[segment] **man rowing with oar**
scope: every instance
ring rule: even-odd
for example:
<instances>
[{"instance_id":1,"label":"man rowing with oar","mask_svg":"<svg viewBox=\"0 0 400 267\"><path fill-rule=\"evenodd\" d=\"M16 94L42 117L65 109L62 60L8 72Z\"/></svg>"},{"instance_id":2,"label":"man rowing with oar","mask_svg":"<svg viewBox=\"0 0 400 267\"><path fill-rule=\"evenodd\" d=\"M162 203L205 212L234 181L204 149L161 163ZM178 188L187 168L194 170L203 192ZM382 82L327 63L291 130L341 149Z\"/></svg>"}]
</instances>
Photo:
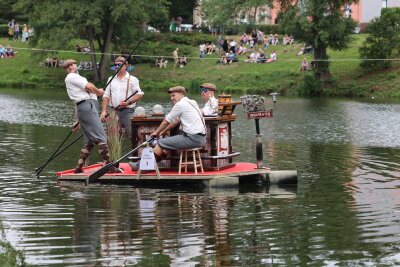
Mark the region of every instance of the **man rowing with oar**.
<instances>
[{"instance_id":1,"label":"man rowing with oar","mask_svg":"<svg viewBox=\"0 0 400 267\"><path fill-rule=\"evenodd\" d=\"M109 149L107 143L107 137L98 115L98 111L99 105L97 100L97 96L103 96L105 90L97 88L93 83L88 82L86 78L79 75L77 68L76 60L69 59L64 62L62 66L67 74L65 81L67 92L71 100L73 100L75 104L75 111L76 117L80 124L73 130L76 131L81 127L84 133L85 143L81 150L79 160L74 172L79 173L83 173L83 166L90 153L91 149L97 144L99 148L99 153L105 164L106 163L110 163ZM108 172L117 172L118 168L112 167Z\"/></svg>"},{"instance_id":2,"label":"man rowing with oar","mask_svg":"<svg viewBox=\"0 0 400 267\"><path fill-rule=\"evenodd\" d=\"M132 139L132 131L130 119L133 117L134 111L136 104L141 98L143 94L144 94L139 85L139 80L127 72L128 64L124 57L121 56L115 59L114 65L115 69L118 73L115 80L114 78L105 89L105 92L103 96L102 111L100 118L104 122L107 115L107 106L114 110L119 118L119 125L124 128L126 134L129 139ZM125 100L134 93L137 93L128 100ZM111 77L109 79L110 82Z\"/></svg>"}]
</instances>

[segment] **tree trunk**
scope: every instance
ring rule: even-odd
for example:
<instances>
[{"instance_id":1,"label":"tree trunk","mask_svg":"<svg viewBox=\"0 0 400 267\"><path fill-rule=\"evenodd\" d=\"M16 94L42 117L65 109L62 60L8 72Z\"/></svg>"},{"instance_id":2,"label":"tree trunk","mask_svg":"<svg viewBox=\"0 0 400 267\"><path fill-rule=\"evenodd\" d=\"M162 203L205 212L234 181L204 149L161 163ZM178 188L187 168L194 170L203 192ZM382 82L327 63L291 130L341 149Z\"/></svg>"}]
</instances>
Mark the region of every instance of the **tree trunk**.
<instances>
[{"instance_id":1,"label":"tree trunk","mask_svg":"<svg viewBox=\"0 0 400 267\"><path fill-rule=\"evenodd\" d=\"M326 46L322 45L318 45L320 46L314 48L314 59L316 60L315 71L316 78L320 81L323 82L327 81L331 76L331 74L329 70L329 64Z\"/></svg>"},{"instance_id":2,"label":"tree trunk","mask_svg":"<svg viewBox=\"0 0 400 267\"><path fill-rule=\"evenodd\" d=\"M254 14L254 20L253 20L255 25L256 24L257 24L256 18L257 14L257 9L259 8L255 7Z\"/></svg>"},{"instance_id":3,"label":"tree trunk","mask_svg":"<svg viewBox=\"0 0 400 267\"><path fill-rule=\"evenodd\" d=\"M100 80L104 80L105 78L106 69L107 65L107 57L110 51L111 40L113 32L113 24L110 22L107 29L106 38L104 42L104 48L102 52L99 70L99 76Z\"/></svg>"},{"instance_id":4,"label":"tree trunk","mask_svg":"<svg viewBox=\"0 0 400 267\"><path fill-rule=\"evenodd\" d=\"M97 68L97 61L95 52L94 41L93 29L91 26L89 29L89 39L91 55L91 60L92 68L93 78L95 82L99 82L100 81Z\"/></svg>"}]
</instances>

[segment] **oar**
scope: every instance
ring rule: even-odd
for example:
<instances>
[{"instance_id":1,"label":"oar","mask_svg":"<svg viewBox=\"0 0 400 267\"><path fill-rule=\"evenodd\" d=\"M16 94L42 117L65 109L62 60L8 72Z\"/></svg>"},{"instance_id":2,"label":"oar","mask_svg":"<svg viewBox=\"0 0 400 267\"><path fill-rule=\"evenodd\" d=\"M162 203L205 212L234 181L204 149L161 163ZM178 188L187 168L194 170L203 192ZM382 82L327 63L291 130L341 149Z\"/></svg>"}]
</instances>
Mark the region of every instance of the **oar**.
<instances>
[{"instance_id":1,"label":"oar","mask_svg":"<svg viewBox=\"0 0 400 267\"><path fill-rule=\"evenodd\" d=\"M36 172L37 172L43 168L52 160L54 156L59 150L66 141L74 131L74 129L78 126L79 122L76 122L73 126L71 130L70 130L68 134L65 138L60 144L54 152L49 158L49 159L40 166L37 169L36 167Z\"/></svg>"},{"instance_id":2,"label":"oar","mask_svg":"<svg viewBox=\"0 0 400 267\"><path fill-rule=\"evenodd\" d=\"M37 169L37 173L36 174L38 178L41 172L46 166L49 162L57 157L67 149L71 146L85 134L81 134L81 135L77 137L72 141L65 147L60 151L55 154L54 156L49 159L49 161L44 164Z\"/></svg>"},{"instance_id":3,"label":"oar","mask_svg":"<svg viewBox=\"0 0 400 267\"><path fill-rule=\"evenodd\" d=\"M140 148L146 145L154 139L156 138L154 137L153 137L147 141L144 142L134 149L123 156L117 160L113 162L107 164L103 166L103 167L91 174L87 177L85 179L85 185L87 185L90 183L96 182L101 177L105 174L106 174L109 169L116 166L117 164L126 158L130 155L135 152Z\"/></svg>"}]
</instances>

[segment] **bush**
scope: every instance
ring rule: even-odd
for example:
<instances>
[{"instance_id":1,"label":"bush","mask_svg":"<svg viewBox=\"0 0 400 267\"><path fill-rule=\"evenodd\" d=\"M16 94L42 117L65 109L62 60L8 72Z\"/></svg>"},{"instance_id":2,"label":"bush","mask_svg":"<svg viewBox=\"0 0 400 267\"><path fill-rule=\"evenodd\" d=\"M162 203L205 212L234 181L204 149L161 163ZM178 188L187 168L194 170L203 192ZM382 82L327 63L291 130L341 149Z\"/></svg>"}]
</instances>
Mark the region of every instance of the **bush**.
<instances>
[{"instance_id":1,"label":"bush","mask_svg":"<svg viewBox=\"0 0 400 267\"><path fill-rule=\"evenodd\" d=\"M298 94L301 95L309 96L314 95L319 95L321 91L322 87L320 81L312 74L308 74L304 76L302 83L298 89Z\"/></svg>"},{"instance_id":2,"label":"bush","mask_svg":"<svg viewBox=\"0 0 400 267\"><path fill-rule=\"evenodd\" d=\"M0 24L0 37L7 37L8 35L8 25L6 24Z\"/></svg>"},{"instance_id":3,"label":"bush","mask_svg":"<svg viewBox=\"0 0 400 267\"><path fill-rule=\"evenodd\" d=\"M226 34L231 35L240 35L244 33L250 34L253 30L257 29L261 30L264 34L271 34L269 33L276 34L274 33L282 34L282 27L278 24L236 24L238 25L233 25L226 28Z\"/></svg>"}]
</instances>

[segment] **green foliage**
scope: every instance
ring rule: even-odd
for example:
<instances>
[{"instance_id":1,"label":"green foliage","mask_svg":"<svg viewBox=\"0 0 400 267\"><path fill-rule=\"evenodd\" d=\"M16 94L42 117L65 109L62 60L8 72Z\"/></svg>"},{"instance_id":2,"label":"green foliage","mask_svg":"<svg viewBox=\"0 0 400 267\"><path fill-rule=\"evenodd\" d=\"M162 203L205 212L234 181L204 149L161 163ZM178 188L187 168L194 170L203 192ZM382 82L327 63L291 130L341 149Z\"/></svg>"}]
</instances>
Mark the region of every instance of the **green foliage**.
<instances>
[{"instance_id":1,"label":"green foliage","mask_svg":"<svg viewBox=\"0 0 400 267\"><path fill-rule=\"evenodd\" d=\"M272 5L272 0L209 0L205 1L201 1L200 6L208 25L216 27L226 27L237 23L237 18L244 18L245 14L249 12L249 21L253 24L259 23L255 19L257 13L261 13L262 9L267 9L264 7ZM263 19L263 16L260 16L260 19Z\"/></svg>"},{"instance_id":2,"label":"green foliage","mask_svg":"<svg viewBox=\"0 0 400 267\"><path fill-rule=\"evenodd\" d=\"M177 44L182 45L186 45L197 46L202 43L212 42L216 43L217 42L217 38L216 36L212 36L208 34L204 34L199 32L193 31L189 32L172 33L164 34L165 41L168 43L168 42Z\"/></svg>"},{"instance_id":3,"label":"green foliage","mask_svg":"<svg viewBox=\"0 0 400 267\"><path fill-rule=\"evenodd\" d=\"M229 35L240 35L244 33L250 34L254 29L258 29L267 34L271 33L275 34L276 33L280 34L284 33L280 24L237 24L233 25L230 25L226 27L225 28L225 33Z\"/></svg>"},{"instance_id":4,"label":"green foliage","mask_svg":"<svg viewBox=\"0 0 400 267\"><path fill-rule=\"evenodd\" d=\"M314 58L317 60L328 60L327 49L340 50L347 48L352 40L351 35L352 31L356 25L355 21L349 18L343 18L342 14L344 5L357 2L357 0L324 0L320 1L310 0L303 0L301 6L297 1L279 0L281 7L281 11L280 15L283 31L294 35L297 41L303 42L314 47ZM319 80L326 81L330 76L329 63L326 61L318 61L316 65L316 70L314 73Z\"/></svg>"},{"instance_id":5,"label":"green foliage","mask_svg":"<svg viewBox=\"0 0 400 267\"><path fill-rule=\"evenodd\" d=\"M372 59L362 61L360 65L363 68L367 70L374 68L389 68L393 63L388 59L397 58L400 54L400 27L399 23L400 19L400 7L395 8L386 8L382 9L381 17L373 20L369 25L367 30L370 35L365 41L362 47L359 49L361 58L366 59Z\"/></svg>"},{"instance_id":6,"label":"green foliage","mask_svg":"<svg viewBox=\"0 0 400 267\"><path fill-rule=\"evenodd\" d=\"M8 25L6 24L0 24L0 37L7 37L8 35Z\"/></svg>"},{"instance_id":7,"label":"green foliage","mask_svg":"<svg viewBox=\"0 0 400 267\"><path fill-rule=\"evenodd\" d=\"M25 263L25 257L22 251L18 250L15 249L9 242L3 241L5 236L3 227L0 220L0 265L3 266L11 267L24 266L30 266Z\"/></svg>"},{"instance_id":8,"label":"green foliage","mask_svg":"<svg viewBox=\"0 0 400 267\"><path fill-rule=\"evenodd\" d=\"M322 87L321 83L314 75L310 74L306 74L303 78L303 79L302 83L298 89L298 94L301 95L312 96L316 96L320 94L322 89Z\"/></svg>"}]
</instances>

